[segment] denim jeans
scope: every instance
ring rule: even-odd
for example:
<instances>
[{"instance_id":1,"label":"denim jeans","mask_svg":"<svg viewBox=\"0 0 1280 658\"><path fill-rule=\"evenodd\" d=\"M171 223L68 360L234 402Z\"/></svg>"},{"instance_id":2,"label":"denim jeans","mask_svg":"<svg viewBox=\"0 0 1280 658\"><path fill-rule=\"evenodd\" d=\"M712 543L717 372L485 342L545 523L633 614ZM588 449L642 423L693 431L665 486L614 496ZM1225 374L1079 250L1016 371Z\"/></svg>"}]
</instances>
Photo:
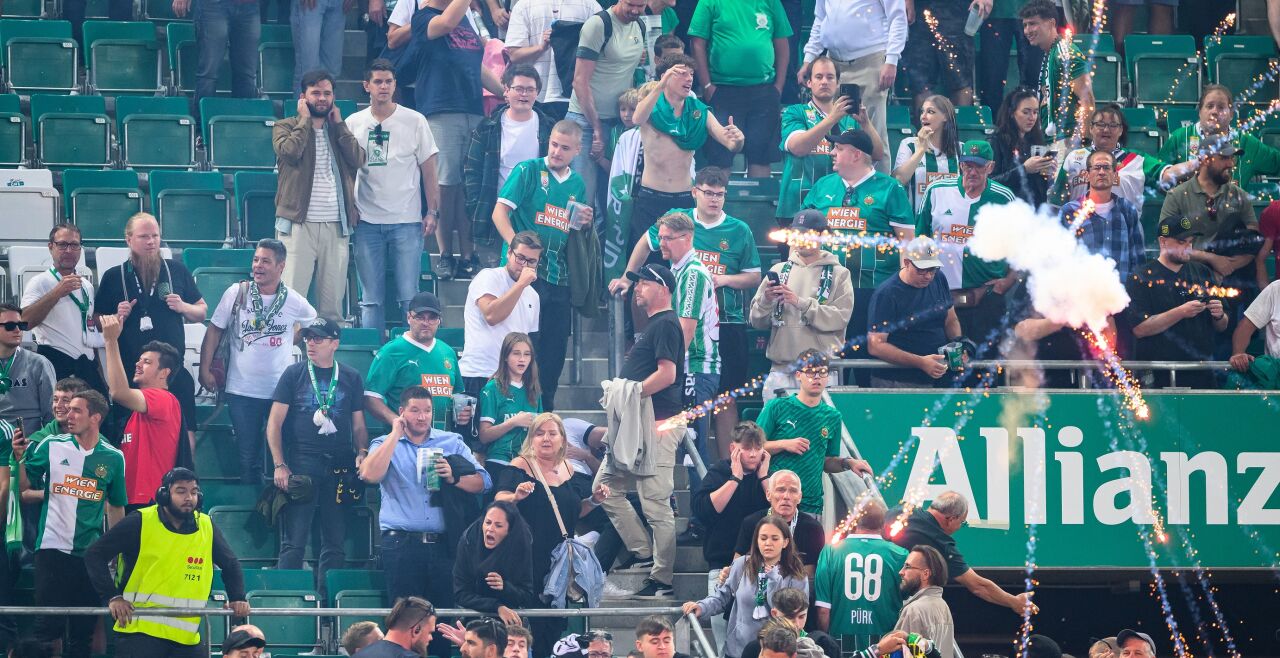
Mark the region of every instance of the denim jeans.
<instances>
[{"instance_id":1,"label":"denim jeans","mask_svg":"<svg viewBox=\"0 0 1280 658\"><path fill-rule=\"evenodd\" d=\"M423 246L423 232L421 223L377 224L359 221L354 232L356 265L362 291L359 303L361 311L361 326L384 331L387 311L385 307L387 260L390 257L397 288L396 299L399 304L397 311L402 315L418 290Z\"/></svg>"},{"instance_id":2,"label":"denim jeans","mask_svg":"<svg viewBox=\"0 0 1280 658\"><path fill-rule=\"evenodd\" d=\"M588 198L588 204L597 210L594 223L598 232L603 224L604 216L603 210L606 200L600 193L600 187L607 185L607 172L602 172L592 159L590 153L594 132L590 123L584 115L569 111L565 118L578 124L583 130L581 150L571 163L571 169L583 176ZM608 140L613 127L620 122L616 119L606 119L601 118L600 122L603 133L602 140Z\"/></svg>"},{"instance_id":3,"label":"denim jeans","mask_svg":"<svg viewBox=\"0 0 1280 658\"><path fill-rule=\"evenodd\" d=\"M321 530L321 546L316 576L317 582L323 584L326 572L330 569L342 569L345 563L346 508L337 504L337 480L333 467L340 464L340 459L352 465L355 459L349 454L340 457L314 454L294 454L288 461L290 471L297 475L305 475L311 478L315 494L310 501L291 502L284 507L278 566L281 569L301 569L310 540L313 519L318 519Z\"/></svg>"},{"instance_id":4,"label":"denim jeans","mask_svg":"<svg viewBox=\"0 0 1280 658\"><path fill-rule=\"evenodd\" d=\"M685 380L683 386L683 396L685 407L699 404L715 397L719 387L720 374L685 373ZM709 448L710 414L706 414L694 420L690 426L695 432L695 443L700 457L705 467L709 467L712 463L709 458ZM690 491L697 491L702 478L697 474L696 467L690 466L688 470Z\"/></svg>"},{"instance_id":5,"label":"denim jeans","mask_svg":"<svg viewBox=\"0 0 1280 658\"><path fill-rule=\"evenodd\" d=\"M323 67L336 78L341 74L344 40L345 18L343 10L343 0L316 0L313 7L305 8L296 0L291 0L290 15L295 55L294 87L300 91L303 74Z\"/></svg>"},{"instance_id":6,"label":"denim jeans","mask_svg":"<svg viewBox=\"0 0 1280 658\"><path fill-rule=\"evenodd\" d=\"M218 73L230 40L230 60L232 79L232 95L238 97L249 98L257 96L257 82L258 50L260 38L260 21L259 4L253 3L235 2L231 0L195 0L193 14L199 57L196 74L196 99L214 95Z\"/></svg>"},{"instance_id":7,"label":"denim jeans","mask_svg":"<svg viewBox=\"0 0 1280 658\"><path fill-rule=\"evenodd\" d=\"M272 403L271 399L252 398L228 393L225 397L229 417L238 446L241 471L241 482L245 484L258 485L262 483L264 474L265 428Z\"/></svg>"},{"instance_id":8,"label":"denim jeans","mask_svg":"<svg viewBox=\"0 0 1280 658\"><path fill-rule=\"evenodd\" d=\"M381 557L387 591L387 601L393 602L402 597L417 596L425 598L437 608L452 608L454 599L452 585L453 561L446 543L423 543L413 534L383 530L381 537ZM431 641L429 655L436 656L448 656L452 650L452 644L440 633ZM437 623L452 623L442 617Z\"/></svg>"}]
</instances>

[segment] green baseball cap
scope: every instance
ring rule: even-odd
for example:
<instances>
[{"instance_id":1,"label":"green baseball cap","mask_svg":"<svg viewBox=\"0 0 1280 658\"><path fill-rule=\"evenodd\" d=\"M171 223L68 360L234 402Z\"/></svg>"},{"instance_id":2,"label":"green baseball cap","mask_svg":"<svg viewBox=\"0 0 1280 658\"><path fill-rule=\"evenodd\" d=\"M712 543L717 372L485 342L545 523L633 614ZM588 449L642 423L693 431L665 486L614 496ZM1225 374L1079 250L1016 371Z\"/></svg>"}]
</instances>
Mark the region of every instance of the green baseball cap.
<instances>
[{"instance_id":1,"label":"green baseball cap","mask_svg":"<svg viewBox=\"0 0 1280 658\"><path fill-rule=\"evenodd\" d=\"M985 165L994 160L994 153L989 143L984 140L971 140L963 143L959 155L959 161L980 165Z\"/></svg>"}]
</instances>

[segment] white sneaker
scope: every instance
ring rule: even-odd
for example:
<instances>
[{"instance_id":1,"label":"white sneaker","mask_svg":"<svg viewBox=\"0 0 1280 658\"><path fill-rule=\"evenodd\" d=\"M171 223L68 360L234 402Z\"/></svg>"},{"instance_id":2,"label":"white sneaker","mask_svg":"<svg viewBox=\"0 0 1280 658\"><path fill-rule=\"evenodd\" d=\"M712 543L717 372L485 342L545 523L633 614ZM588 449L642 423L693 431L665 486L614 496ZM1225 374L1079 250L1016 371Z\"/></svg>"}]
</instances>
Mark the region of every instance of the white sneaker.
<instances>
[{"instance_id":1,"label":"white sneaker","mask_svg":"<svg viewBox=\"0 0 1280 658\"><path fill-rule=\"evenodd\" d=\"M600 533L597 531L592 531L577 537L578 541L590 548L593 548L600 538Z\"/></svg>"},{"instance_id":2,"label":"white sneaker","mask_svg":"<svg viewBox=\"0 0 1280 658\"><path fill-rule=\"evenodd\" d=\"M603 598L607 600L629 600L632 594L631 591L620 587L612 581L606 578L603 587Z\"/></svg>"}]
</instances>

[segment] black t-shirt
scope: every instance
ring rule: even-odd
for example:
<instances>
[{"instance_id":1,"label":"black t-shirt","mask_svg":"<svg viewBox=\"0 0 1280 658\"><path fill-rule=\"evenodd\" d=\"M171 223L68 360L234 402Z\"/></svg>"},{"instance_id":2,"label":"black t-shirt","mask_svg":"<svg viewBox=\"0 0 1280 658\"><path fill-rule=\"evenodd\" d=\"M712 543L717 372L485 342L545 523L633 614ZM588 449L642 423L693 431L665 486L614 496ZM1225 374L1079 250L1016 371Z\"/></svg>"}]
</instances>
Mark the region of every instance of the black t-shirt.
<instances>
[{"instance_id":1,"label":"black t-shirt","mask_svg":"<svg viewBox=\"0 0 1280 658\"><path fill-rule=\"evenodd\" d=\"M169 309L161 293L177 294L185 303L193 304L201 300L202 296L191 274L181 262L166 258L161 266L156 283L150 290L143 290L131 264L127 262L106 271L99 282L94 302L96 312L100 314L114 314L119 304L124 301L138 300L125 322L119 341L121 357L126 372L132 372L143 346L154 339L171 345L181 354L185 352L185 321L181 314ZM142 331L139 325L144 317L150 317L152 330Z\"/></svg>"},{"instance_id":2,"label":"black t-shirt","mask_svg":"<svg viewBox=\"0 0 1280 658\"><path fill-rule=\"evenodd\" d=\"M363 411L364 389L362 377L354 368L338 363L338 386L328 414L338 430L335 434L321 435L312 418L320 405L313 390L306 360L289 366L282 374L273 393L273 401L288 405L289 409L282 432L287 454L321 454L335 456L349 456L353 452L352 421L354 412ZM333 375L333 369L315 367L316 383L321 394L327 396Z\"/></svg>"},{"instance_id":3,"label":"black t-shirt","mask_svg":"<svg viewBox=\"0 0 1280 658\"><path fill-rule=\"evenodd\" d=\"M934 354L946 343L945 321L952 302L947 280L943 273L939 272L930 284L923 288L911 286L902 281L900 275L894 275L877 287L870 300L868 321L870 332L888 333L888 343L908 353L922 356ZM880 376L897 381L933 386L935 381L925 373L915 368L880 370Z\"/></svg>"},{"instance_id":4,"label":"black t-shirt","mask_svg":"<svg viewBox=\"0 0 1280 658\"><path fill-rule=\"evenodd\" d=\"M819 555L825 544L825 530L817 517L809 513L797 511L797 517L793 534L794 544L805 566L816 566ZM749 554L756 525L769 512L768 508L747 516L742 520L734 552L741 555Z\"/></svg>"},{"instance_id":5,"label":"black t-shirt","mask_svg":"<svg viewBox=\"0 0 1280 658\"><path fill-rule=\"evenodd\" d=\"M916 545L930 545L941 553L947 564L949 579L953 580L970 569L959 550L953 537L944 532L937 520L927 509L917 509L908 517L906 527L894 537L887 534L888 524L886 524L886 538L909 551ZM885 519L898 519L903 509L899 506L889 510Z\"/></svg>"},{"instance_id":6,"label":"black t-shirt","mask_svg":"<svg viewBox=\"0 0 1280 658\"><path fill-rule=\"evenodd\" d=\"M1214 285L1211 273L1204 264L1193 262L1185 264L1176 273L1157 260L1151 260L1141 266L1126 286L1131 302L1127 310L1130 326L1134 327L1153 316L1160 314L1194 299L1189 290L1192 286L1206 287ZM1198 361L1212 358L1216 333L1210 313L1207 309L1194 317L1180 320L1162 333L1136 340L1136 359L1143 360Z\"/></svg>"},{"instance_id":7,"label":"black t-shirt","mask_svg":"<svg viewBox=\"0 0 1280 658\"><path fill-rule=\"evenodd\" d=\"M416 81L416 109L425 116L443 113L483 114L481 78L480 74L484 49L482 41L468 20L463 20L447 34L432 40L415 34L412 38L417 39L422 61ZM419 21L424 25L444 11L426 6L418 11L429 16Z\"/></svg>"},{"instance_id":8,"label":"black t-shirt","mask_svg":"<svg viewBox=\"0 0 1280 658\"><path fill-rule=\"evenodd\" d=\"M652 401L655 420L663 420L680 412L682 408L683 365L685 353L683 335L679 322L673 310L666 310L651 316L644 332L636 335L635 343L626 356L621 369L620 377L633 381L642 381L658 370L658 360L670 360L676 365L676 379L670 386L653 394Z\"/></svg>"},{"instance_id":9,"label":"black t-shirt","mask_svg":"<svg viewBox=\"0 0 1280 658\"><path fill-rule=\"evenodd\" d=\"M398 644L383 639L371 644L355 653L352 658L422 658L419 654L404 648Z\"/></svg>"},{"instance_id":10,"label":"black t-shirt","mask_svg":"<svg viewBox=\"0 0 1280 658\"><path fill-rule=\"evenodd\" d=\"M748 515L769 508L762 484L755 472L745 473L729 501L721 512L716 512L710 496L731 478L732 472L728 459L711 465L690 503L695 517L702 522L705 532L703 543L703 555L709 566L715 568L727 566L732 562L733 554L741 528L741 519Z\"/></svg>"}]
</instances>

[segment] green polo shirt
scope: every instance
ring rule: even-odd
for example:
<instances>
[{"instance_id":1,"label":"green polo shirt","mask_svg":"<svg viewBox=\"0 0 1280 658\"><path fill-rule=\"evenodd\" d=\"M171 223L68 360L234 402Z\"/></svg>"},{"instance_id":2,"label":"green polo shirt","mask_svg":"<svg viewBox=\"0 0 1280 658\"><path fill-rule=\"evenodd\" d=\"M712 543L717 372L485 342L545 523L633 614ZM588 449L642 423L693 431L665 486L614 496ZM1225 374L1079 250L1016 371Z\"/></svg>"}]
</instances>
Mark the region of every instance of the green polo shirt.
<instances>
[{"instance_id":1,"label":"green polo shirt","mask_svg":"<svg viewBox=\"0 0 1280 658\"><path fill-rule=\"evenodd\" d=\"M699 0L690 23L688 35L708 40L710 77L712 82L718 85L747 86L771 83L775 80L773 39L790 38L793 33L780 0Z\"/></svg>"},{"instance_id":2,"label":"green polo shirt","mask_svg":"<svg viewBox=\"0 0 1280 658\"><path fill-rule=\"evenodd\" d=\"M926 189L923 204L916 227L916 234L933 237L942 251L942 270L953 289L980 287L990 280L1004 277L1009 269L1004 261L987 261L977 257L967 247L967 241L972 235L976 217L981 208L987 205L1004 205L1012 202L1016 198L1010 189L989 179L986 187L976 200L967 196L959 179L935 182Z\"/></svg>"},{"instance_id":3,"label":"green polo shirt","mask_svg":"<svg viewBox=\"0 0 1280 658\"><path fill-rule=\"evenodd\" d=\"M1040 116L1040 124L1047 128L1050 122L1056 122L1057 131L1053 138L1058 139L1069 138L1077 126L1076 112L1080 106L1080 100L1070 86L1071 82L1088 72L1088 64L1084 55L1070 40L1060 39L1048 52L1042 65L1038 83L1041 97Z\"/></svg>"},{"instance_id":4,"label":"green polo shirt","mask_svg":"<svg viewBox=\"0 0 1280 658\"><path fill-rule=\"evenodd\" d=\"M796 156L790 153L786 146L788 139L795 133L811 130L827 116L811 102L791 105L784 108L781 115L781 141L779 147L783 154L783 167L776 216L782 218L792 218L801 208L801 202L816 180L832 172L832 144L824 137L807 156ZM839 122L835 132L843 132L847 130L860 128L859 122L853 116L846 116Z\"/></svg>"},{"instance_id":5,"label":"green polo shirt","mask_svg":"<svg viewBox=\"0 0 1280 658\"><path fill-rule=\"evenodd\" d=\"M836 172L817 180L802 206L826 212L830 232L844 234L894 238L896 228L915 229L915 220L910 202L905 191L895 178L879 172L874 172L850 189ZM898 272L901 266L897 246L885 245L856 248L846 251L831 249L850 271L854 288L873 288Z\"/></svg>"},{"instance_id":6,"label":"green polo shirt","mask_svg":"<svg viewBox=\"0 0 1280 658\"><path fill-rule=\"evenodd\" d=\"M579 174L570 170L562 180L547 168L545 157L520 162L513 169L498 195L498 202L512 208L511 221L515 232L531 230L537 233L542 243L543 250L538 269L539 277L553 285L568 286L566 246L570 228L568 208L568 201L587 199L585 183ZM501 262L506 263L506 249Z\"/></svg>"},{"instance_id":7,"label":"green polo shirt","mask_svg":"<svg viewBox=\"0 0 1280 658\"><path fill-rule=\"evenodd\" d=\"M733 275L745 272L759 272L761 268L760 254L751 230L745 222L725 214L720 221L707 225L698 219L695 209L674 209L670 212L685 213L695 220L693 247L702 263L712 275ZM723 286L716 289L720 324L745 324L746 290ZM647 235L650 251L659 251L658 228L655 224L648 229Z\"/></svg>"},{"instance_id":8,"label":"green polo shirt","mask_svg":"<svg viewBox=\"0 0 1280 658\"><path fill-rule=\"evenodd\" d=\"M1267 145L1251 134L1242 134L1235 137L1234 144L1239 153L1233 175L1236 182L1241 185L1259 175L1268 176L1280 175L1280 151ZM1159 153L1160 159L1172 163L1188 161L1198 153L1202 136L1198 124L1194 123L1189 126L1176 128L1167 138Z\"/></svg>"},{"instance_id":9,"label":"green polo shirt","mask_svg":"<svg viewBox=\"0 0 1280 658\"><path fill-rule=\"evenodd\" d=\"M1160 212L1161 221L1167 217L1188 218L1192 223L1192 230L1202 233L1204 237L1195 239L1199 248L1219 236L1233 235L1246 229L1257 231L1259 227L1252 205L1243 189L1232 182L1222 188L1211 200L1200 184L1197 177L1193 177L1171 190L1166 196ZM1214 215L1210 216L1209 207L1214 208Z\"/></svg>"}]
</instances>

